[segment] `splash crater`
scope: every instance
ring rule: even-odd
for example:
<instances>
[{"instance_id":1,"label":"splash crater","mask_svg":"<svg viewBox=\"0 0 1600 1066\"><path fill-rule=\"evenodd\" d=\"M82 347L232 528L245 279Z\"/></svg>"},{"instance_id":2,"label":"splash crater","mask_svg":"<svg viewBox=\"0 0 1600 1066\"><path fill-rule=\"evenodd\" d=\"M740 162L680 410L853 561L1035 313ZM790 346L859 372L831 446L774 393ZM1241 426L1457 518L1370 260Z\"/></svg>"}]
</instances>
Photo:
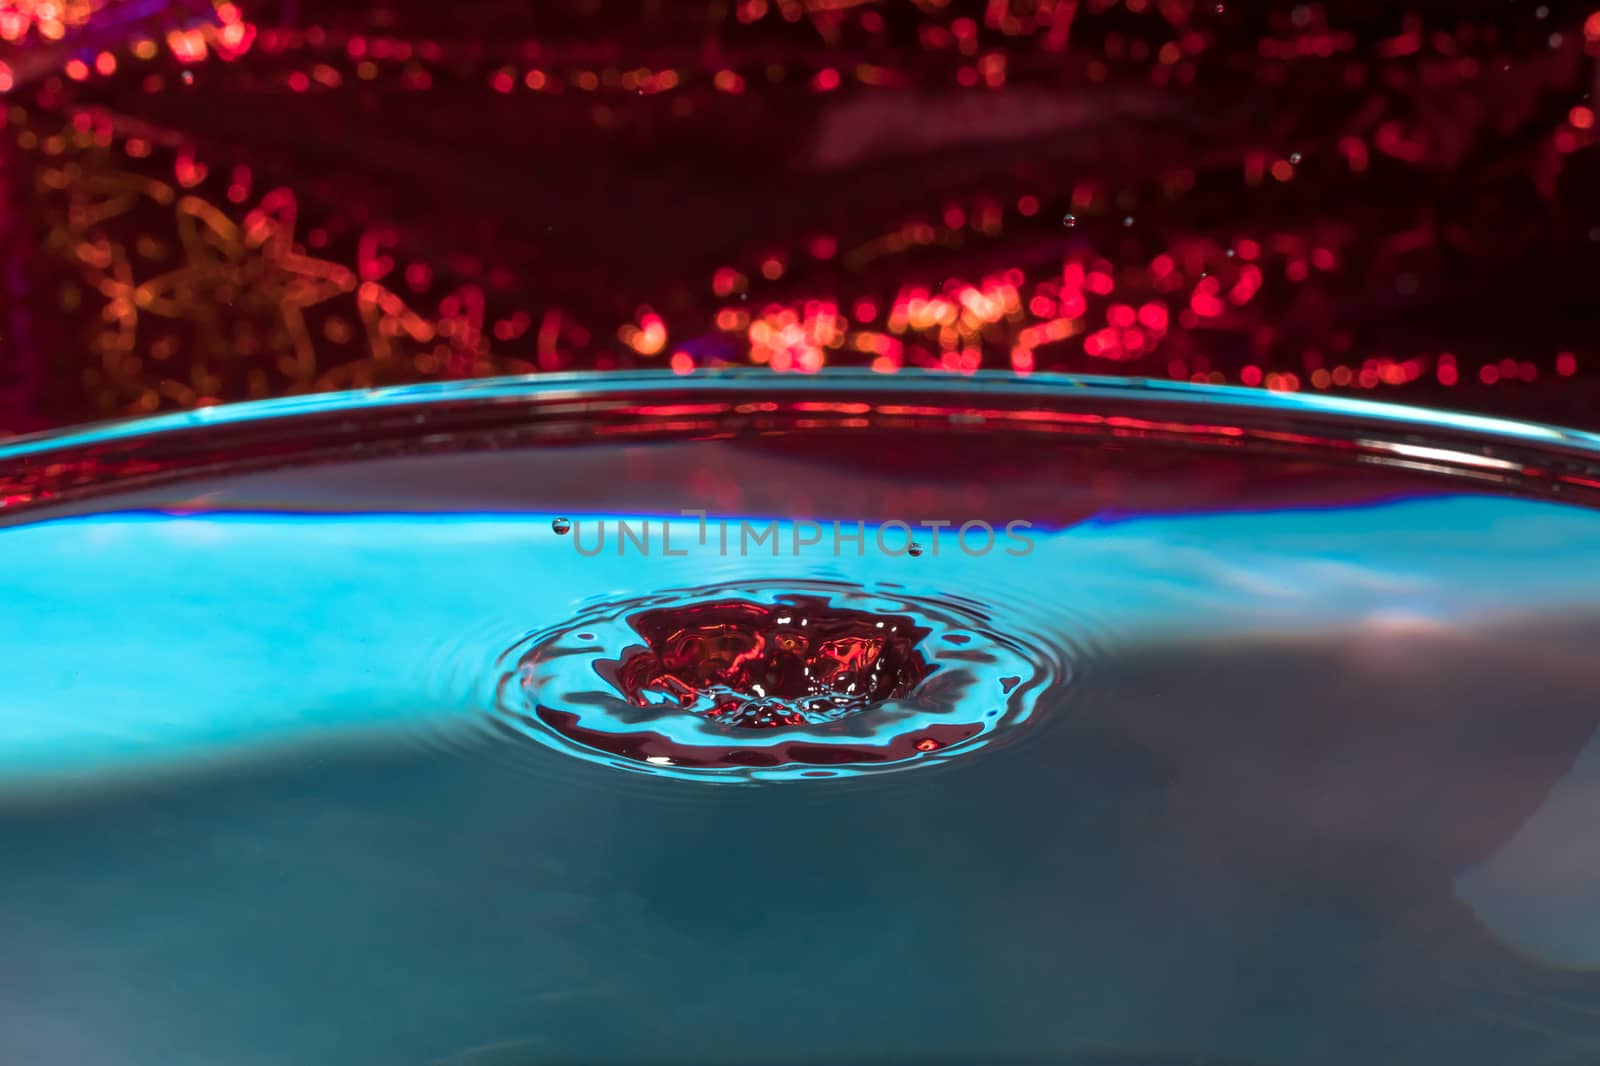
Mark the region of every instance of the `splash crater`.
<instances>
[{"instance_id":1,"label":"splash crater","mask_svg":"<svg viewBox=\"0 0 1600 1066\"><path fill-rule=\"evenodd\" d=\"M1071 672L1064 654L1031 634L1003 631L980 604L951 597L917 596L889 584L871 588L844 582L790 580L772 583L740 582L673 590L594 605L561 625L529 635L502 654L494 710L500 723L548 747L624 770L698 779L746 782L848 776L906 769L968 753L997 740L1033 716L1042 694L1066 682Z\"/></svg>"}]
</instances>

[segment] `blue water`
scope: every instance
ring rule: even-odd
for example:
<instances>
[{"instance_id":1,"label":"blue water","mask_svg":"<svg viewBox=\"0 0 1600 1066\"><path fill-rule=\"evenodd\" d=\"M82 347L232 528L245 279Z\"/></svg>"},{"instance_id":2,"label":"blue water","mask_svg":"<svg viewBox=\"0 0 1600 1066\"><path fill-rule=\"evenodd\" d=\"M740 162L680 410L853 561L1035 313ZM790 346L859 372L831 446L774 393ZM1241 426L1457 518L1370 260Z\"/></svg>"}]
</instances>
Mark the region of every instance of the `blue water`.
<instances>
[{"instance_id":1,"label":"blue water","mask_svg":"<svg viewBox=\"0 0 1600 1066\"><path fill-rule=\"evenodd\" d=\"M596 509L437 491L405 463L366 470L393 502L409 486L427 506L371 508L333 472L315 469L100 502L0 528L0 1061L9 1066L530 1066L551 1063L887 1063L1570 1064L1600 1062L1600 513L1453 485L1314 506L1240 506L1224 497L1166 514L1125 508L1032 529L1028 554L963 553L953 530L917 534L921 555L834 553L827 542L772 554L723 554L699 543L694 519L673 518L673 556L659 552L661 506L606 515L656 521L657 549L582 555ZM707 773L589 750L523 714L581 689L594 722L641 714L686 743L718 735L701 718L627 706L582 657L628 641L625 605L765 595L788 586L929 619L938 688L849 728L911 730L972 718L973 741L828 773ZM569 656L523 685L526 649L558 647ZM529 454L529 478L560 462Z\"/></svg>"},{"instance_id":2,"label":"blue water","mask_svg":"<svg viewBox=\"0 0 1600 1066\"><path fill-rule=\"evenodd\" d=\"M965 555L947 530L919 557L835 552L831 538L793 554L792 522L779 523L783 553L721 554L714 534L701 549L695 518L674 519L673 556L661 555L659 525L648 556L610 533L604 554L584 558L574 540L554 533L551 514L338 515L101 513L0 530L4 560L0 646L15 649L0 728L0 789L88 787L126 771L146 775L221 757L349 737L361 744L473 731L497 657L526 634L568 622L583 607L739 577L825 579L867 586L888 582L938 599L949 589L983 602L1001 629L1067 648L1191 638L1243 638L1333 632L1449 633L1525 614L1544 616L1600 606L1600 517L1586 510L1490 497L1461 496L1351 509L1089 521L1061 532L1031 531L1029 555Z\"/></svg>"}]
</instances>

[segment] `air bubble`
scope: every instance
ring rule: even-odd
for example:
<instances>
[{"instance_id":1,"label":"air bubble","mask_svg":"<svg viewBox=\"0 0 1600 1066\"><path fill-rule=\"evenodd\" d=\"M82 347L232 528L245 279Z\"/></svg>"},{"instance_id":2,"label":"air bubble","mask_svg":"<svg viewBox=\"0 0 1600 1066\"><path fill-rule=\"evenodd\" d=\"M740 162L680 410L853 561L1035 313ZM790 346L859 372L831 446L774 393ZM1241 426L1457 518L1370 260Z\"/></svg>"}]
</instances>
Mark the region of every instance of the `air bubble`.
<instances>
[{"instance_id":1,"label":"air bubble","mask_svg":"<svg viewBox=\"0 0 1600 1066\"><path fill-rule=\"evenodd\" d=\"M559 535L566 535L570 530L572 525L569 519L562 517L558 517L552 521L551 526L554 532Z\"/></svg>"}]
</instances>

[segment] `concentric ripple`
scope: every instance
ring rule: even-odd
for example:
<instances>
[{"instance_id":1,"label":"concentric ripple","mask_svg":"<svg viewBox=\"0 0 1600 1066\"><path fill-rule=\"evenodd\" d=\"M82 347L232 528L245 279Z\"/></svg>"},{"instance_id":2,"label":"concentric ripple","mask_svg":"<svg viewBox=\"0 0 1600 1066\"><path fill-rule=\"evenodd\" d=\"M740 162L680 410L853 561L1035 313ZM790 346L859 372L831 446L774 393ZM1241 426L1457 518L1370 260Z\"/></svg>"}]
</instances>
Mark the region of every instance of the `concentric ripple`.
<instances>
[{"instance_id":1,"label":"concentric ripple","mask_svg":"<svg viewBox=\"0 0 1600 1066\"><path fill-rule=\"evenodd\" d=\"M677 777L743 782L850 776L905 769L972 752L1031 719L1043 694L1068 682L1070 667L1059 650L1033 635L999 631L986 607L957 597L915 597L888 583L871 588L840 582L789 580L769 583L738 582L676 590L594 606L560 625L530 635L502 654L494 711L503 724L549 747L619 769Z\"/></svg>"}]
</instances>

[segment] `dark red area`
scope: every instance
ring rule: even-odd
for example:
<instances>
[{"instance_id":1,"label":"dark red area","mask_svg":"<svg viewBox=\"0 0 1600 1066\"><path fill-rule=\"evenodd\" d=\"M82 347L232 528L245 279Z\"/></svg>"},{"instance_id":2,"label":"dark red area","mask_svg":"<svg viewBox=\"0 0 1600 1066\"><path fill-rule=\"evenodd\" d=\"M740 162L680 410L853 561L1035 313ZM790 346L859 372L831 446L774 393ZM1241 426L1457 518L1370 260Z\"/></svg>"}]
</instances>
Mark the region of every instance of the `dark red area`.
<instances>
[{"instance_id":1,"label":"dark red area","mask_svg":"<svg viewBox=\"0 0 1600 1066\"><path fill-rule=\"evenodd\" d=\"M629 618L629 624L647 642L619 659L597 662L596 669L631 702L645 706L650 694L667 696L721 724L744 729L782 728L838 719L908 694L933 671L916 647L931 631L908 616L875 614L838 607L820 597L798 596L776 605L734 600L646 611Z\"/></svg>"},{"instance_id":2,"label":"dark red area","mask_svg":"<svg viewBox=\"0 0 1600 1066\"><path fill-rule=\"evenodd\" d=\"M820 0L471 2L259 0L50 4L21 1L0 45L0 189L9 208L0 219L0 433L123 414L364 385L542 371L757 363L794 372L841 365L1114 373L1398 399L1595 425L1600 225L1596 76L1600 20L1593 3L1432 0L1273 5L1185 0L956 0L934 5ZM40 24L46 9L93 12L52 38Z\"/></svg>"}]
</instances>

